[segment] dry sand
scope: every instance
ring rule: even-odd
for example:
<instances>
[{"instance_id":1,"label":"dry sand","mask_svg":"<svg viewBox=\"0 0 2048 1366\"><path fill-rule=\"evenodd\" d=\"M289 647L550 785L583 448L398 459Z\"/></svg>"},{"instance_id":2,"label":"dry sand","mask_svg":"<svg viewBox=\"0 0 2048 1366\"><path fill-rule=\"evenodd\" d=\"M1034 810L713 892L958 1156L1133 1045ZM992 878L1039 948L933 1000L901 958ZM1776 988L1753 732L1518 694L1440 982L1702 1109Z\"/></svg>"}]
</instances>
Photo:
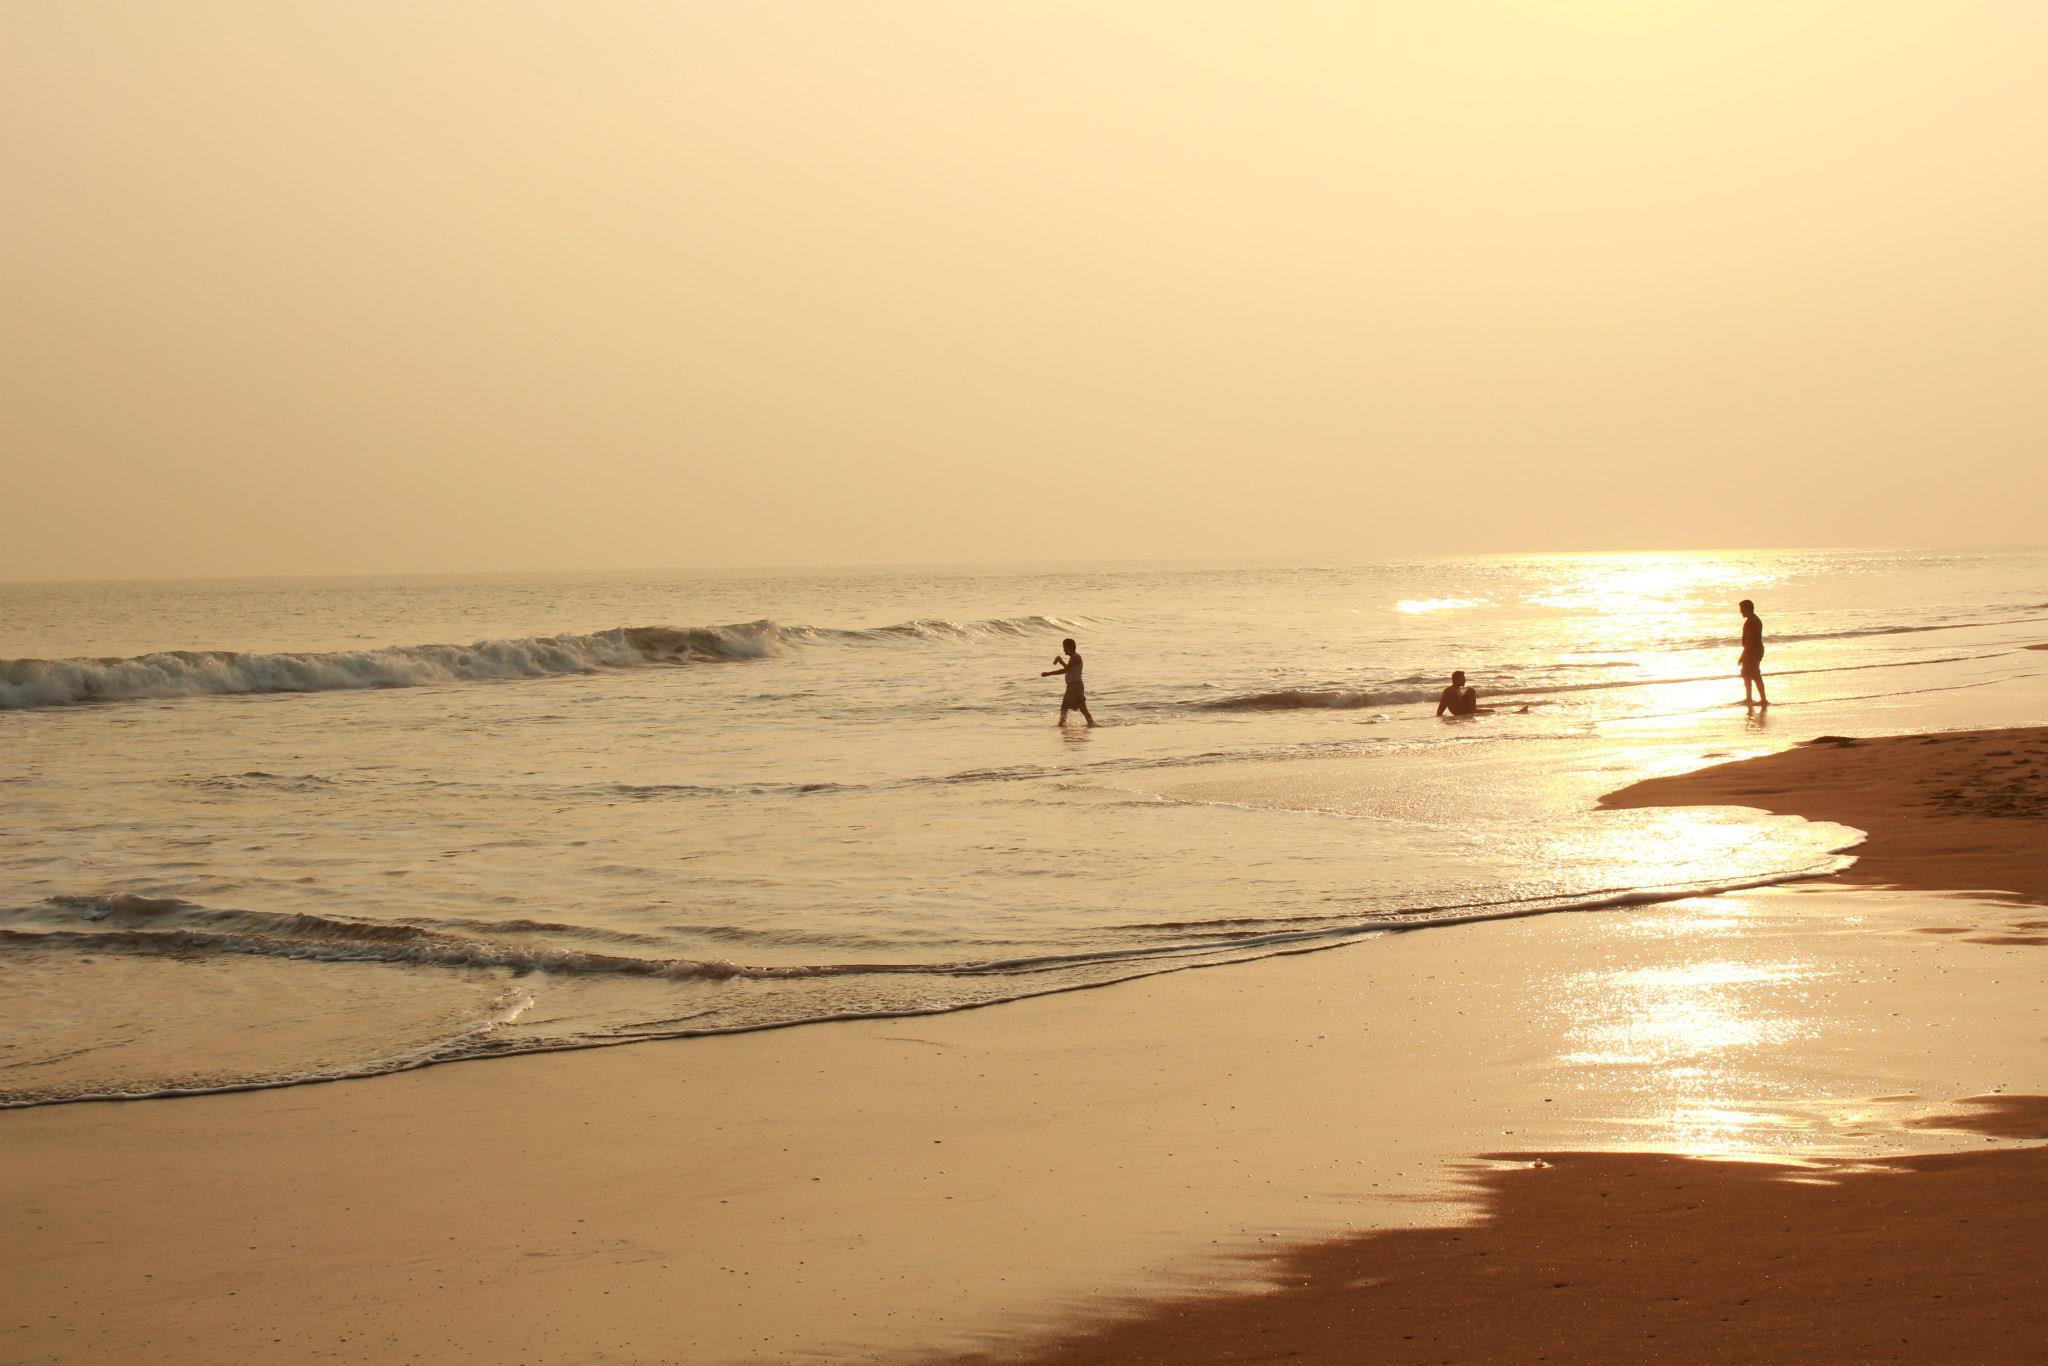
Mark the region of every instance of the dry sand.
<instances>
[{"instance_id":1,"label":"dry sand","mask_svg":"<svg viewBox=\"0 0 2048 1366\"><path fill-rule=\"evenodd\" d=\"M1532 1360L1531 1344L1561 1340L1563 1360L1641 1359L1652 1327L1667 1359L2011 1359L2040 1341L2040 1149L2001 1146L2032 1137L2034 1113L1999 1095L2048 1094L2039 950L1916 932L1981 925L1981 903L1929 894L1812 885L1646 908L1389 935L1355 946L964 1014L451 1066L361 1082L175 1101L59 1107L0 1114L0 1361L899 1361L925 1350L1078 1359L1115 1340L1117 1359L1204 1359L1234 1330L1252 1359L1371 1360L1355 1331L1462 1360ZM1786 755L1797 764L1857 763L1889 743ZM1690 1160L1693 1155L1805 1158L1804 1168ZM2040 829L2037 817L1939 819ZM2024 857L1993 884L2018 891ZM1976 741L1921 752L1977 756ZM1495 1164L1471 1154L1552 1153Z\"/></svg>"}]
</instances>

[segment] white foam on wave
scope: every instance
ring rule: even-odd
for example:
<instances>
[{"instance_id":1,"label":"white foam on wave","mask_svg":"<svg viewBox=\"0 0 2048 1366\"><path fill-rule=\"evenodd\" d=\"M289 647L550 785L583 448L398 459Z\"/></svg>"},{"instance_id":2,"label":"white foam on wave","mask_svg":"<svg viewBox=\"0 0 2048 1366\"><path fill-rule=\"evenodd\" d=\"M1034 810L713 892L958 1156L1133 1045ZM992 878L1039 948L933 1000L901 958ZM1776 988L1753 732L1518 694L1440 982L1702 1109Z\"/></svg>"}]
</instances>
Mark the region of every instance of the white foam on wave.
<instances>
[{"instance_id":1,"label":"white foam on wave","mask_svg":"<svg viewBox=\"0 0 2048 1366\"><path fill-rule=\"evenodd\" d=\"M927 641L993 639L1071 629L1071 624L1052 617L1032 616L972 622L916 621L859 630L800 626L785 628L770 619L723 626L678 627L658 626L624 627L594 633L488 640L465 645L434 644L323 652L165 651L130 658L0 659L0 710L126 700L382 689L590 674L638 667L764 659L782 654L784 643Z\"/></svg>"},{"instance_id":2,"label":"white foam on wave","mask_svg":"<svg viewBox=\"0 0 2048 1366\"><path fill-rule=\"evenodd\" d=\"M319 653L269 653L222 651L171 651L123 659L19 659L0 662L0 709L139 699L395 688L474 681L588 673L649 662L620 631L590 635L486 641L466 646L434 645Z\"/></svg>"},{"instance_id":3,"label":"white foam on wave","mask_svg":"<svg viewBox=\"0 0 2048 1366\"><path fill-rule=\"evenodd\" d=\"M1317 709L1354 710L1426 702L1437 697L1436 691L1376 691L1308 688L1273 691L1199 702L1189 704L1205 710L1218 711L1265 711Z\"/></svg>"}]
</instances>

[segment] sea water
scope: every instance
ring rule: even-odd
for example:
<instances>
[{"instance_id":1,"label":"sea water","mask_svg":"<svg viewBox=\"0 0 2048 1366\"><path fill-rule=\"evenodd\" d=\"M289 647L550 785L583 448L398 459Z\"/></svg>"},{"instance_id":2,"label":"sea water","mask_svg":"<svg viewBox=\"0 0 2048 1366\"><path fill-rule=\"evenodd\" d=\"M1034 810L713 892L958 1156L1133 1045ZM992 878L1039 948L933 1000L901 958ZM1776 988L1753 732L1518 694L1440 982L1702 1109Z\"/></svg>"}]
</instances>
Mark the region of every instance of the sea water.
<instances>
[{"instance_id":1,"label":"sea water","mask_svg":"<svg viewBox=\"0 0 2048 1366\"><path fill-rule=\"evenodd\" d=\"M1856 832L1747 810L1599 810L1597 796L1637 778L1834 734L2037 719L2048 626L2048 552L1804 552L1459 558L1327 564L971 568L14 585L0 587L0 1104L159 1095L311 1081L513 1053L972 1007L1276 953L1348 946L1495 917L1593 910L1815 875L1843 866ZM1742 597L1765 617L1771 710L1745 710L1735 668ZM1069 635L1081 644L1096 727L1055 727L1061 680L1042 677ZM1465 669L1492 714L1440 720L1433 705L1452 668Z\"/></svg>"}]
</instances>

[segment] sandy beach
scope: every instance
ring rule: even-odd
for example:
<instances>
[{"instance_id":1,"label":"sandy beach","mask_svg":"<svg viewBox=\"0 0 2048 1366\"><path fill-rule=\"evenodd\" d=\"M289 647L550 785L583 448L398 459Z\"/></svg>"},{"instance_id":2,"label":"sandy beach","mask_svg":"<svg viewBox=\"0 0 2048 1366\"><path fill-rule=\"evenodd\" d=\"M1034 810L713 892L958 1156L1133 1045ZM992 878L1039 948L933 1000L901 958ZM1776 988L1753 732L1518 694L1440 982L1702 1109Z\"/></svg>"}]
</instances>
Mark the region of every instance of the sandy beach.
<instances>
[{"instance_id":1,"label":"sandy beach","mask_svg":"<svg viewBox=\"0 0 2048 1366\"><path fill-rule=\"evenodd\" d=\"M1156 1306L1023 1359L1044 1363L1348 1361L1397 1362L2035 1362L2048 1325L2037 1241L2048 1207L2048 1150L2031 1149L1795 1168L1651 1155L1569 1153L1504 1157L1518 1166L1482 1177L1483 1215L1459 1226L1382 1233L1301 1248L1274 1269L1272 1291ZM2002 1136L2048 1140L2048 1099L2025 1096L2001 1108L1922 1121L1988 1129Z\"/></svg>"},{"instance_id":2,"label":"sandy beach","mask_svg":"<svg viewBox=\"0 0 2048 1366\"><path fill-rule=\"evenodd\" d=\"M1615 801L1749 801L1853 822L1872 836L1851 878L1600 913L1501 921L1145 981L963 1014L475 1063L354 1082L163 1102L59 1106L1 1115L5 1361L541 1361L1361 1359L1572 1360L1675 1360L2023 1360L2042 1333L2042 1273L2025 1234L2043 1214L2042 1101L2048 1090L2039 954L2015 901L2041 899L2037 813L2009 762L2041 754L2040 730L1817 744L1616 794ZM1963 833L1999 855L1959 867L1946 842ZM1962 882L1998 901L1928 891Z\"/></svg>"},{"instance_id":3,"label":"sandy beach","mask_svg":"<svg viewBox=\"0 0 2048 1366\"><path fill-rule=\"evenodd\" d=\"M1292 1250L1264 1290L1231 1295L1124 1305L1103 1324L1061 1338L1024 1359L1043 1363L1328 1361L2033 1362L2048 1336L2048 1281L2037 1246L2048 1200L2048 1095L1988 1094L1904 1122L1915 1131L1964 1131L2027 1145L2016 1150L1775 1164L1649 1154L1521 1151L1493 1155L1502 1166L1479 1176L1480 1215L1456 1226L1375 1232ZM1840 883L1885 889L1970 890L1989 924L1919 926L1978 945L2048 946L2048 920L2024 916L1999 929L2005 907L2048 905L2048 859L2042 850L2048 731L2035 728L1876 738L1827 737L1790 751L1637 784L1607 798L1607 805L1747 805L1855 826L1869 834ZM2037 1077L2039 1062L2014 1060Z\"/></svg>"},{"instance_id":4,"label":"sandy beach","mask_svg":"<svg viewBox=\"0 0 2048 1366\"><path fill-rule=\"evenodd\" d=\"M1768 757L1635 784L1603 799L1608 806L1711 805L1747 806L1851 826L1868 833L1843 881L1857 885L1969 892L2032 906L2048 905L2048 857L2044 857L2042 821L2048 818L2048 733L2036 727L1871 738L1825 737Z\"/></svg>"},{"instance_id":5,"label":"sandy beach","mask_svg":"<svg viewBox=\"0 0 2048 1366\"><path fill-rule=\"evenodd\" d=\"M2048 1363L2048 425L2042 5L1566 3L560 4L15 0L0 12L0 155L13 199L0 290L0 1366L1339 1364Z\"/></svg>"}]
</instances>

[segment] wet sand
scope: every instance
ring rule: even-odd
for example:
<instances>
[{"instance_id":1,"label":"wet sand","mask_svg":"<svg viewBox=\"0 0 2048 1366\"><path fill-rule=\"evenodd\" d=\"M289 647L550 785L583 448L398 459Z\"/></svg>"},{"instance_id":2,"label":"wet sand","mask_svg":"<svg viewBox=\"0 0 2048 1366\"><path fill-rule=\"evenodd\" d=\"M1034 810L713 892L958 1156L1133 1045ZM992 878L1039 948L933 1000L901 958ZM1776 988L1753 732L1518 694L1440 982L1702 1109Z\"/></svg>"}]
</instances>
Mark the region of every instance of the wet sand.
<instances>
[{"instance_id":1,"label":"wet sand","mask_svg":"<svg viewBox=\"0 0 2048 1366\"><path fill-rule=\"evenodd\" d=\"M2048 1096L1989 1094L1904 1122L1912 1131L1968 1131L2029 1146L1992 1152L1810 1161L1794 1166L1643 1153L1521 1152L1494 1155L1503 1166L1476 1176L1482 1211L1470 1222L1439 1228L1379 1230L1290 1249L1267 1290L1178 1299L1123 1299L1027 1354L960 1358L1044 1363L1239 1362L2038 1362L2048 1335L2048 1267L2040 1256L2048 1204ZM1861 886L1972 891L2037 906L2048 899L2048 729L2020 729L1866 739L1831 737L1776 754L1635 784L1604 799L1607 805L1744 805L1854 826L1868 833L1843 881ZM2032 919L1995 934L1951 924L1919 927L1989 946L2048 944L2048 920Z\"/></svg>"},{"instance_id":2,"label":"wet sand","mask_svg":"<svg viewBox=\"0 0 2048 1366\"><path fill-rule=\"evenodd\" d=\"M1967 942L1985 922L1984 902L1918 891L1811 884L1640 908L1388 935L1354 946L963 1014L459 1065L359 1082L162 1102L62 1106L0 1115L0 1361L669 1361L973 1359L1505 1360L1637 1360L1653 1345L1668 1360L2016 1360L2040 1341L2042 1172L2035 1104L2000 1097L2048 1095L2042 955L2024 944ZM1908 741L1807 748L1757 765L1857 763ZM1936 812L1929 817L2018 830L2039 820ZM1926 753L1994 759L1989 740L1924 746ZM2019 891L2026 868L2016 844L1994 886Z\"/></svg>"},{"instance_id":3,"label":"wet sand","mask_svg":"<svg viewBox=\"0 0 2048 1366\"><path fill-rule=\"evenodd\" d=\"M2048 1335L2048 1269L2041 1264L2041 1230L2048 1225L2048 1147L1801 1167L1702 1161L1677 1155L1582 1153L1503 1156L1515 1167L1479 1177L1484 1214L1459 1226L1377 1232L1298 1248L1282 1261L1273 1291L1152 1305L1024 1359L1046 1365L1195 1362L1464 1363L2038 1362ZM2048 1097L2019 1097L1992 1113L2002 1136L2048 1139Z\"/></svg>"}]
</instances>

